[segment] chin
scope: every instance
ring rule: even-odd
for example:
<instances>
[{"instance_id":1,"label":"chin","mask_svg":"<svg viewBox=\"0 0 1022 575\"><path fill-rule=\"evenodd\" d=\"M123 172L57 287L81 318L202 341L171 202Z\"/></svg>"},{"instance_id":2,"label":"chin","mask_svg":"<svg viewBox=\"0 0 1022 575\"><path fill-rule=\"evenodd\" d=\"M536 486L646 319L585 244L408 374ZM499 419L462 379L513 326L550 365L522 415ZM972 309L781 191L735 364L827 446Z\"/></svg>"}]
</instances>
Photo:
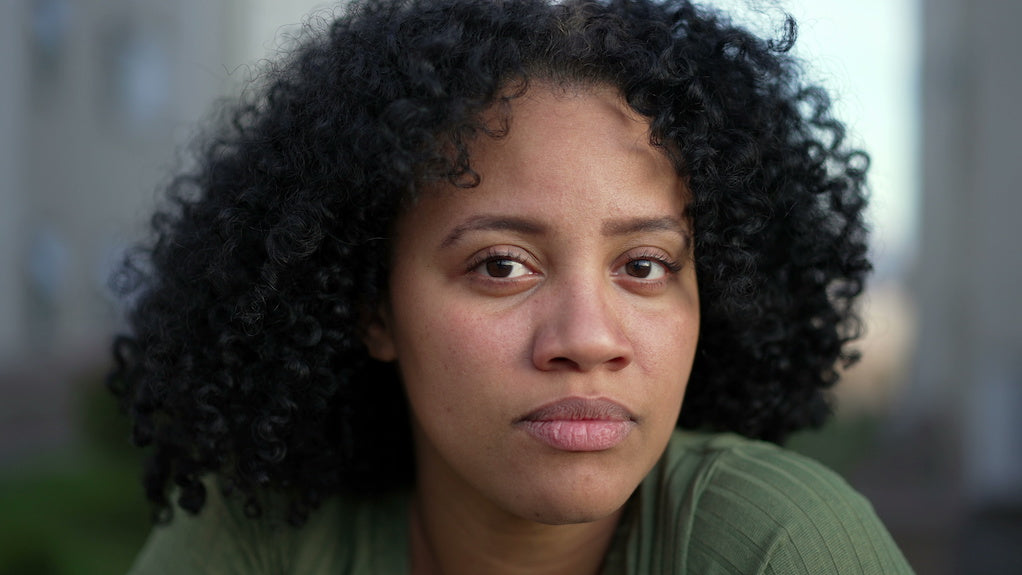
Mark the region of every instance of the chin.
<instances>
[{"instance_id":1,"label":"chin","mask_svg":"<svg viewBox=\"0 0 1022 575\"><path fill-rule=\"evenodd\" d=\"M591 509L581 510L568 510L562 511L546 510L532 518L535 522L550 525L566 525L590 523L604 519L612 515L621 509L621 505L613 509L596 511Z\"/></svg>"},{"instance_id":2,"label":"chin","mask_svg":"<svg viewBox=\"0 0 1022 575\"><path fill-rule=\"evenodd\" d=\"M637 487L638 482L622 481L608 483L604 477L596 481L559 481L554 485L530 485L528 494L522 496L511 511L521 517L545 524L558 525L586 523L604 519L618 512L624 505Z\"/></svg>"}]
</instances>

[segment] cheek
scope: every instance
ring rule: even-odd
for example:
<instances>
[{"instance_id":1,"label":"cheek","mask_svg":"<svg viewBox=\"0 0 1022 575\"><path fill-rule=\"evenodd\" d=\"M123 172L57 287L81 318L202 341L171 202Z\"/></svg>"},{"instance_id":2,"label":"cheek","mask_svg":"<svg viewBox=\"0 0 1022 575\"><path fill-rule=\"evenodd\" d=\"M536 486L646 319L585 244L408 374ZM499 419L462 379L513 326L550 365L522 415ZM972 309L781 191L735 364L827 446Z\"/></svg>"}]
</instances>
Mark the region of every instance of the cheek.
<instances>
[{"instance_id":1,"label":"cheek","mask_svg":"<svg viewBox=\"0 0 1022 575\"><path fill-rule=\"evenodd\" d=\"M525 353L525 326L514 318L503 317L473 309L449 297L411 300L401 309L396 323L395 338L398 348L398 361L410 401L416 406L435 412L450 413L460 411L492 411L505 403L500 396L507 391L501 379L509 377Z\"/></svg>"},{"instance_id":2,"label":"cheek","mask_svg":"<svg viewBox=\"0 0 1022 575\"><path fill-rule=\"evenodd\" d=\"M647 381L656 383L650 391L667 405L679 404L685 391L693 362L699 331L698 306L686 305L681 308L683 312L649 314L641 318L643 325L632 331L637 335L633 340L641 368Z\"/></svg>"},{"instance_id":3,"label":"cheek","mask_svg":"<svg viewBox=\"0 0 1022 575\"><path fill-rule=\"evenodd\" d=\"M469 375L474 371L482 369L491 370L501 365L505 365L520 354L525 338L523 334L527 328L515 318L502 317L476 310L447 298L452 302L434 306L432 310L419 309L419 327L413 335L417 339L409 344L428 351L432 357L420 357L420 361L434 364L434 368L442 368L451 376Z\"/></svg>"}]
</instances>

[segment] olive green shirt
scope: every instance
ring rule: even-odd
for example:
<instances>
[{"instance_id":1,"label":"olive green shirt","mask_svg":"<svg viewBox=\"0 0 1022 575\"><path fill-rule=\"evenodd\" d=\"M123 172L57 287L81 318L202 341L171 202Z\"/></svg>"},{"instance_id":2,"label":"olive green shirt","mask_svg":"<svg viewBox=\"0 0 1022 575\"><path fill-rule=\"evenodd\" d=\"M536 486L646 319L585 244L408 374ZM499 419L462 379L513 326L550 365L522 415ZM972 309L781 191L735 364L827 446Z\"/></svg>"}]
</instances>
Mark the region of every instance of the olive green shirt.
<instances>
[{"instance_id":1,"label":"olive green shirt","mask_svg":"<svg viewBox=\"0 0 1022 575\"><path fill-rule=\"evenodd\" d=\"M676 431L664 455L630 499L604 563L604 574L803 574L882 575L913 573L869 503L836 474L808 458L775 446L729 434L705 434ZM306 525L298 530L272 518L248 519L238 504L226 502L212 489L202 513L194 518L179 512L170 525L156 528L136 562L131 575L199 574L277 575L408 574L408 495L403 493L376 500L351 501L337 496L311 515Z\"/></svg>"}]
</instances>

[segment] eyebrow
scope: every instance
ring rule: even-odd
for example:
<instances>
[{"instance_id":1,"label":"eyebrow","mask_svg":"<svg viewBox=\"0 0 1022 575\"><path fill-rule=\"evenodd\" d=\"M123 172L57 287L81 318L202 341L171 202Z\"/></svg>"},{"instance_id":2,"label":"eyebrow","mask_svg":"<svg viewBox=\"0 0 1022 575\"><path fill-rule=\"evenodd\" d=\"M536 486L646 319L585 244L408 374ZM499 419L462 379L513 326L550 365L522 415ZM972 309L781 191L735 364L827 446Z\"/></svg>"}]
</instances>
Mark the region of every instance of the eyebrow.
<instances>
[{"instance_id":1,"label":"eyebrow","mask_svg":"<svg viewBox=\"0 0 1022 575\"><path fill-rule=\"evenodd\" d=\"M455 227L444 239L441 243L441 247L445 248L455 243L466 233L472 231L512 231L527 235L538 235L546 232L546 226L528 219L513 217L481 215L471 218Z\"/></svg>"},{"instance_id":2,"label":"eyebrow","mask_svg":"<svg viewBox=\"0 0 1022 575\"><path fill-rule=\"evenodd\" d=\"M464 234L474 231L511 231L527 235L541 235L547 231L547 226L529 219L515 217L482 215L473 217L455 227L441 242L441 248L446 248L460 240ZM689 242L689 233L680 220L667 216L656 218L647 218L643 217L605 221L601 227L601 233L605 236L618 236L654 232L673 232L682 237L686 244Z\"/></svg>"},{"instance_id":3,"label":"eyebrow","mask_svg":"<svg viewBox=\"0 0 1022 575\"><path fill-rule=\"evenodd\" d=\"M643 218L643 217L605 221L602 226L601 231L604 236L612 236L629 235L638 233L659 232L663 231L676 233L687 239L689 234L686 227L680 220L667 216L654 218Z\"/></svg>"}]
</instances>

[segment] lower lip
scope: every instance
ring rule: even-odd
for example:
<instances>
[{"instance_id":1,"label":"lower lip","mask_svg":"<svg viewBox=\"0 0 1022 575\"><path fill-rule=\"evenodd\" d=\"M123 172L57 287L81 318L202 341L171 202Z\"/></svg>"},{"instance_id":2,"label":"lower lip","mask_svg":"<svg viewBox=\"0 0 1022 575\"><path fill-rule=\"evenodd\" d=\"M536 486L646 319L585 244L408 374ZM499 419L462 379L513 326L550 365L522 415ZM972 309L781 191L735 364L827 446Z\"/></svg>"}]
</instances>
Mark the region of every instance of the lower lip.
<instances>
[{"instance_id":1,"label":"lower lip","mask_svg":"<svg viewBox=\"0 0 1022 575\"><path fill-rule=\"evenodd\" d=\"M524 421L519 424L522 429L535 439L555 449L572 452L587 452L608 450L623 442L633 429L635 422L628 420L550 420L548 421Z\"/></svg>"}]
</instances>

